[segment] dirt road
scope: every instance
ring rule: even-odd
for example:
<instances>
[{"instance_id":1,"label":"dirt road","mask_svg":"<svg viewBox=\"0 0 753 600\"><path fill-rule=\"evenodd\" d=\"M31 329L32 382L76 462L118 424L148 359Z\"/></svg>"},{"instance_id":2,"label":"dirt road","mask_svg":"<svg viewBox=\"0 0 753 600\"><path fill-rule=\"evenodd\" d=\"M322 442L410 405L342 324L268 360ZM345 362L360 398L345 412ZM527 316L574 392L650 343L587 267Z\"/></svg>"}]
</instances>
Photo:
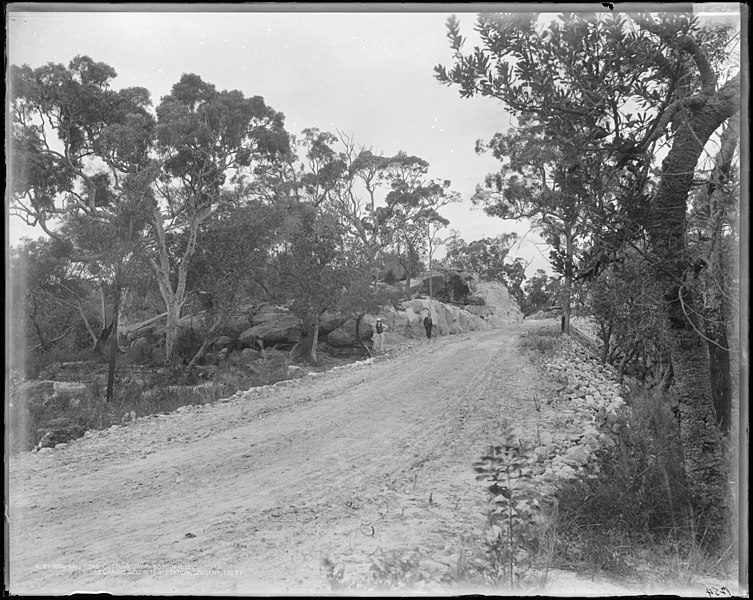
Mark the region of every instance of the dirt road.
<instances>
[{"instance_id":1,"label":"dirt road","mask_svg":"<svg viewBox=\"0 0 753 600\"><path fill-rule=\"evenodd\" d=\"M77 591L105 591L115 593L260 594L326 594L330 589L320 563L325 557L344 569L345 579L356 580L366 574L373 560L396 550L414 554L426 568L439 571L454 563L460 551L478 546L484 526L482 486L475 482L471 465L491 443L499 441L498 430L504 417L523 427L534 421L533 393L543 394L550 384L523 354L519 337L526 325L512 325L504 329L440 338L371 364L339 369L211 405L145 419L77 441L54 452L24 455L10 459L10 590L14 593L62 594Z\"/></svg>"}]
</instances>

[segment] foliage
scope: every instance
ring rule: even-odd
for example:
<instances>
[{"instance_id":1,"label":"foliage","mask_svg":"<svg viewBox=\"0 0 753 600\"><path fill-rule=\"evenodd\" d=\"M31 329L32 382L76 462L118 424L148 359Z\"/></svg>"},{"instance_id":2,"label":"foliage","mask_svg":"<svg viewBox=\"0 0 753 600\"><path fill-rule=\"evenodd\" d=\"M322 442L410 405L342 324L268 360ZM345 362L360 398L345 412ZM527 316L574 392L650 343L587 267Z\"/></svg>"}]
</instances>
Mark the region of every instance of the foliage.
<instances>
[{"instance_id":1,"label":"foliage","mask_svg":"<svg viewBox=\"0 0 753 600\"><path fill-rule=\"evenodd\" d=\"M204 339L202 335L193 329L187 329L180 332L176 340L174 349L177 357L179 357L185 364L189 361L197 354L203 343Z\"/></svg>"},{"instance_id":2,"label":"foliage","mask_svg":"<svg viewBox=\"0 0 753 600\"><path fill-rule=\"evenodd\" d=\"M545 213L554 207L562 223L584 218L585 233L594 246L593 257L618 251L623 243L635 239L641 227L649 227L649 217L665 218L651 207L650 196L660 192L649 171L660 141L674 135L667 125L689 105L692 94L702 90L705 98L695 97L701 107L715 88L716 73L725 58L732 32L724 28L702 29L695 20L681 13L649 15L566 13L551 19L494 14L478 15L476 27L483 42L470 53L463 53L464 40L456 17L448 19L448 38L454 53L452 67L436 66L435 73L440 82L459 86L461 96L482 95L502 100L518 119L519 128L511 133L496 135L486 147L506 163L500 174L487 178L487 188L499 192L492 197L481 196L490 210L502 217L531 215L531 201ZM555 245L555 268L560 271ZM558 194L541 193L559 188ZM584 200L572 203L580 195Z\"/></svg>"},{"instance_id":3,"label":"foliage","mask_svg":"<svg viewBox=\"0 0 753 600\"><path fill-rule=\"evenodd\" d=\"M548 275L544 270L538 269L534 275L527 280L523 287L522 301L519 303L524 316L528 316L551 307L555 305L559 297L560 279Z\"/></svg>"},{"instance_id":4,"label":"foliage","mask_svg":"<svg viewBox=\"0 0 753 600\"><path fill-rule=\"evenodd\" d=\"M503 217L516 202L534 200L538 209L553 188L566 213L558 216L561 223L573 225L569 217L578 213L593 244L592 259L647 241L653 282L661 303L673 374L673 386L679 398L684 464L693 493L710 530L721 532L727 518L727 479L720 430L707 424L716 418L712 388L711 361L707 346L697 267L693 260L688 227L690 195L706 145L724 124L741 111L740 76L736 64L725 70L737 34L731 27L703 28L694 16L684 13L636 14L613 12L607 15L566 13L550 20L532 16L518 20L497 14L480 14L475 25L482 44L465 54L457 18L448 19L448 37L453 53L453 67L436 66L435 73L440 82L459 86L461 96L481 95L501 100L513 113L523 131L505 135L499 147L514 172L516 149L509 142L535 139L534 154L524 153L526 170L539 168L533 188L515 175L490 182L500 199L498 212ZM564 308L567 331L568 299L573 273L567 273L573 263L573 231L565 228ZM716 301L716 320L721 322L722 302ZM722 369L728 370L726 355L720 354ZM723 331L714 331L712 339L723 339ZM590 275L595 275L601 259L596 261ZM711 535L706 540L715 543L721 538ZM554 151L541 154L543 147Z\"/></svg>"},{"instance_id":5,"label":"foliage","mask_svg":"<svg viewBox=\"0 0 753 600\"><path fill-rule=\"evenodd\" d=\"M344 587L343 583L344 577L344 568L341 564L338 568L331 559L325 557L325 558L321 560L321 566L325 573L325 577L332 591L339 591Z\"/></svg>"},{"instance_id":6,"label":"foliage","mask_svg":"<svg viewBox=\"0 0 753 600\"><path fill-rule=\"evenodd\" d=\"M329 216L319 214L316 208L308 203L296 204L290 203L283 226L283 242L275 258L278 275L271 287L282 301L290 301L290 310L302 320L305 334L308 358L313 364L317 362L316 349L320 319L327 310L334 310L347 290L348 278L348 259L342 252L342 232L337 222Z\"/></svg>"},{"instance_id":7,"label":"foliage","mask_svg":"<svg viewBox=\"0 0 753 600\"><path fill-rule=\"evenodd\" d=\"M564 486L557 493L559 504L557 557L568 566L625 574L634 546L658 547L690 542L693 536L691 501L682 465L682 454L676 419L667 400L659 395L640 390L631 396L631 409L627 427L620 431L617 445L600 450L598 454L598 470L587 477Z\"/></svg>"},{"instance_id":8,"label":"foliage","mask_svg":"<svg viewBox=\"0 0 753 600\"><path fill-rule=\"evenodd\" d=\"M336 221L342 229L343 247L362 268L374 275L379 268L378 257L388 251L394 253L411 272L430 240L431 227L444 226L448 222L437 212L443 205L457 200L457 196L449 190L449 181L428 180L428 162L402 151L393 156L376 155L371 148L356 145L351 137L342 133L334 134L309 127L294 143L299 155L291 154L284 166L268 166L259 182L259 193L283 203L309 204Z\"/></svg>"},{"instance_id":9,"label":"foliage","mask_svg":"<svg viewBox=\"0 0 753 600\"><path fill-rule=\"evenodd\" d=\"M188 374L180 367L156 370L119 368L116 374L115 391L111 402L103 402L103 382L100 370L86 366L88 382L86 392L62 390L49 392L38 398L23 397L19 391L20 380L12 380L10 388L11 405L8 413L11 451L15 453L32 449L48 431L55 431L68 436L64 441L82 436L87 431L101 430L130 421L133 415L138 417L171 412L182 406L208 403L232 396L236 392L286 379L284 361L269 349L257 367L253 365L239 366L228 363L213 371L210 377L197 369ZM192 356L190 349L185 356ZM77 358L69 355L65 359Z\"/></svg>"},{"instance_id":10,"label":"foliage","mask_svg":"<svg viewBox=\"0 0 753 600\"><path fill-rule=\"evenodd\" d=\"M372 286L370 277L360 269L351 269L344 294L340 297L337 307L340 312L353 318L356 322L356 329L357 335L360 339L360 326L365 316L369 314L377 314L386 306L396 306L402 298L402 292L392 288L378 287L376 289ZM384 283L389 283L386 277Z\"/></svg>"},{"instance_id":11,"label":"foliage","mask_svg":"<svg viewBox=\"0 0 753 600\"><path fill-rule=\"evenodd\" d=\"M539 361L545 360L551 358L558 347L558 339L560 335L560 328L548 327L542 327L534 331L530 331L521 337L521 344L524 348L529 349L535 352L535 358Z\"/></svg>"},{"instance_id":12,"label":"foliage","mask_svg":"<svg viewBox=\"0 0 753 600\"><path fill-rule=\"evenodd\" d=\"M211 217L215 209L235 196L220 193L228 174L251 166L254 161L287 153L289 149L282 115L267 107L261 97L245 98L240 91L219 91L196 75L184 74L153 113L148 91L140 87L113 91L111 84L117 73L110 67L86 57L75 57L67 67L50 63L40 68L11 66L11 98L14 148L12 214L25 218L29 224L39 224L47 234L64 242L72 258L92 264L106 260L119 268L134 254L146 259L154 272L167 311L166 352L171 360L181 308L185 300L187 271L194 253L199 225ZM68 232L49 227L49 220L60 214L68 222ZM177 253L174 236L185 236L185 242ZM51 132L58 134L58 143L49 138ZM120 280L116 289L129 282Z\"/></svg>"},{"instance_id":13,"label":"foliage","mask_svg":"<svg viewBox=\"0 0 753 600\"><path fill-rule=\"evenodd\" d=\"M645 263L637 253L627 253L621 262L607 265L599 277L588 285L588 304L599 326L599 336L602 342L602 361L618 365L620 377L625 371L648 383L659 383L668 372L669 364L669 351L667 338L663 327L660 307L650 283L645 280Z\"/></svg>"},{"instance_id":14,"label":"foliage","mask_svg":"<svg viewBox=\"0 0 753 600\"><path fill-rule=\"evenodd\" d=\"M83 275L81 267L73 263L61 252L58 241L40 239L36 241L26 239L19 247L11 248L9 266L9 294L11 313L23 318L9 321L12 346L18 350L10 357L15 364L30 360L28 353L45 354L56 349L65 353L91 349L96 339L94 329L98 333L101 328L101 322L96 310L96 302L91 284Z\"/></svg>"},{"instance_id":15,"label":"foliage","mask_svg":"<svg viewBox=\"0 0 753 600\"><path fill-rule=\"evenodd\" d=\"M405 556L399 551L394 551L374 558L370 568L370 573L373 584L379 588L410 588L428 580L422 571L419 559L411 555Z\"/></svg>"},{"instance_id":16,"label":"foliage","mask_svg":"<svg viewBox=\"0 0 753 600\"><path fill-rule=\"evenodd\" d=\"M488 486L491 507L488 516L490 527L486 542L494 584L499 585L506 582L511 586L521 581L526 571L531 568L533 557L538 550L539 539L548 525L539 505L539 494L531 481L534 475L531 449L513 433L509 425L504 432L505 438L502 444L492 446L487 454L474 464L478 479L493 483Z\"/></svg>"},{"instance_id":17,"label":"foliage","mask_svg":"<svg viewBox=\"0 0 753 600\"><path fill-rule=\"evenodd\" d=\"M202 316L201 333L204 340L193 357L197 362L237 313L242 304L250 297L263 297L267 295L268 273L272 248L279 238L282 221L280 209L252 199L240 206L227 206L222 210L218 210L213 219L202 225L197 236L197 248L187 276L187 289L195 301L191 308Z\"/></svg>"},{"instance_id":18,"label":"foliage","mask_svg":"<svg viewBox=\"0 0 753 600\"><path fill-rule=\"evenodd\" d=\"M499 281L505 285L513 296L519 299L521 292L521 285L525 277L525 266L521 258L511 262L506 261L513 246L518 240L517 234L502 234L493 238L482 238L469 243L460 237L455 231L452 236L445 241L446 249L444 264L451 268L478 273L480 278L487 281Z\"/></svg>"}]
</instances>

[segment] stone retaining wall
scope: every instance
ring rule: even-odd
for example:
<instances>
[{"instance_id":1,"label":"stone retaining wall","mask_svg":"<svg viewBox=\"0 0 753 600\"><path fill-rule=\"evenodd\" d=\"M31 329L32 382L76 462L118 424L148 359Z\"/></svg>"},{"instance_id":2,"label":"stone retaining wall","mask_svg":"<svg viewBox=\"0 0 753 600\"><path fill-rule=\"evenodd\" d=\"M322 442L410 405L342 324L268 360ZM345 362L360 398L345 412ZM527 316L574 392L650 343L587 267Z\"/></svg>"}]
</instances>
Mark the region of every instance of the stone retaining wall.
<instances>
[{"instance_id":1,"label":"stone retaining wall","mask_svg":"<svg viewBox=\"0 0 753 600\"><path fill-rule=\"evenodd\" d=\"M603 448L613 447L618 443L616 435L627 425L628 408L624 395L630 391L616 382L616 370L609 365L603 365L592 355L592 351L574 338L563 336L559 341L555 356L542 367L562 384L555 397L542 400L540 432L532 434L530 426L525 430L515 427L512 432L522 443L533 447L532 456L528 459L534 474L533 479L521 480L520 485L533 486L540 495L545 497L554 493L560 483L598 471L596 452Z\"/></svg>"}]
</instances>

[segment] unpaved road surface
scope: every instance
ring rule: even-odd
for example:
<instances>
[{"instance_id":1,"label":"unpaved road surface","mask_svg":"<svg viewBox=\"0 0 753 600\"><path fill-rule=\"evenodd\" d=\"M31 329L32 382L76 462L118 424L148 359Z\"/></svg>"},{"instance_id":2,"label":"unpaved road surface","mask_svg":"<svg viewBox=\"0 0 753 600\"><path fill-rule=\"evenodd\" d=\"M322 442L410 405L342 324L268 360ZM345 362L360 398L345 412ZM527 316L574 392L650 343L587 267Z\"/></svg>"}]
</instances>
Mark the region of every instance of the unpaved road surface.
<instances>
[{"instance_id":1,"label":"unpaved road surface","mask_svg":"<svg viewBox=\"0 0 753 600\"><path fill-rule=\"evenodd\" d=\"M373 561L394 551L410 553L438 572L455 562L459 553L482 543L484 487L475 481L472 464L491 443L500 442L499 429L505 418L522 427L535 427L534 394L543 395L553 386L525 355L519 340L527 325L510 324L507 328L436 339L371 363L339 369L225 401L145 419L77 441L53 452L10 457L10 593L62 594L77 591L105 591L114 593L261 594L325 594L331 591L320 562L326 557L343 570L347 581L366 576Z\"/></svg>"}]
</instances>

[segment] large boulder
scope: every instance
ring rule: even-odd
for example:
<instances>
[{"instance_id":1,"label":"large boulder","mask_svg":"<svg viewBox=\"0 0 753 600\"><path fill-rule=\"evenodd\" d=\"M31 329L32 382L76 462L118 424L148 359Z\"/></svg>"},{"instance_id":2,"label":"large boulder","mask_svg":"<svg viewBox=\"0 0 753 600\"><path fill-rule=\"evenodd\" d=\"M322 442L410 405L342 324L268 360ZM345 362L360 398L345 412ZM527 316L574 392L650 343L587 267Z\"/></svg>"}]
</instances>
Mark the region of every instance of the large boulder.
<instances>
[{"instance_id":1,"label":"large boulder","mask_svg":"<svg viewBox=\"0 0 753 600\"><path fill-rule=\"evenodd\" d=\"M450 302L464 303L467 296L471 291L471 287L469 283L471 276L466 274L455 271L442 269L444 270L433 270L423 277L423 286L428 295L431 284L431 293L432 297L441 299Z\"/></svg>"},{"instance_id":2,"label":"large boulder","mask_svg":"<svg viewBox=\"0 0 753 600\"><path fill-rule=\"evenodd\" d=\"M425 331L423 325L423 319L431 310L433 325L433 334L440 335L447 335L461 332L459 324L459 308L446 305L439 301L426 298L416 298L402 302L400 310L390 310L384 316L386 323L393 331L401 333L407 337L425 336Z\"/></svg>"},{"instance_id":3,"label":"large boulder","mask_svg":"<svg viewBox=\"0 0 753 600\"><path fill-rule=\"evenodd\" d=\"M470 312L481 311L480 309L488 309L490 312L484 315L485 320L494 327L502 325L509 322L519 322L523 320L523 316L517 303L510 295L506 287L501 282L479 282L475 291L475 296L483 298L484 302L483 306L473 305L469 305L466 307Z\"/></svg>"},{"instance_id":4,"label":"large boulder","mask_svg":"<svg viewBox=\"0 0 753 600\"><path fill-rule=\"evenodd\" d=\"M214 341L212 345L214 349L218 350L222 350L227 348L231 348L235 346L235 339L229 336L225 335L219 337Z\"/></svg>"},{"instance_id":5,"label":"large boulder","mask_svg":"<svg viewBox=\"0 0 753 600\"><path fill-rule=\"evenodd\" d=\"M362 347L356 336L355 327L355 320L347 319L344 324L330 332L326 337L326 344L331 347L336 348L355 348ZM371 345L371 340L373 336L373 329L372 325L364 320L362 320L359 326L359 332L362 340L369 348Z\"/></svg>"},{"instance_id":6,"label":"large boulder","mask_svg":"<svg viewBox=\"0 0 753 600\"><path fill-rule=\"evenodd\" d=\"M346 316L336 312L326 311L320 320L319 338L323 338L326 337L333 331L343 326L350 319Z\"/></svg>"},{"instance_id":7,"label":"large boulder","mask_svg":"<svg viewBox=\"0 0 753 600\"><path fill-rule=\"evenodd\" d=\"M392 309L385 309L380 315L393 332L399 333L407 337L425 337L425 330L423 326L423 319L430 310L432 315L434 335L450 335L473 331L482 331L490 328L493 324L467 310L458 306L446 304L436 300L427 298L414 298L402 302L398 310Z\"/></svg>"},{"instance_id":8,"label":"large boulder","mask_svg":"<svg viewBox=\"0 0 753 600\"><path fill-rule=\"evenodd\" d=\"M490 328L490 325L480 317L464 309L459 309L459 323L461 330L466 332L475 331L482 331Z\"/></svg>"},{"instance_id":9,"label":"large boulder","mask_svg":"<svg viewBox=\"0 0 753 600\"><path fill-rule=\"evenodd\" d=\"M484 305L472 304L464 305L464 309L471 314L483 319L494 314L492 308Z\"/></svg>"},{"instance_id":10,"label":"large boulder","mask_svg":"<svg viewBox=\"0 0 753 600\"><path fill-rule=\"evenodd\" d=\"M284 344L297 343L301 337L301 321L286 308L278 306L264 305L251 317L252 326L241 333L238 339L246 345L250 345L260 339L266 346L272 346L276 344Z\"/></svg>"}]
</instances>

